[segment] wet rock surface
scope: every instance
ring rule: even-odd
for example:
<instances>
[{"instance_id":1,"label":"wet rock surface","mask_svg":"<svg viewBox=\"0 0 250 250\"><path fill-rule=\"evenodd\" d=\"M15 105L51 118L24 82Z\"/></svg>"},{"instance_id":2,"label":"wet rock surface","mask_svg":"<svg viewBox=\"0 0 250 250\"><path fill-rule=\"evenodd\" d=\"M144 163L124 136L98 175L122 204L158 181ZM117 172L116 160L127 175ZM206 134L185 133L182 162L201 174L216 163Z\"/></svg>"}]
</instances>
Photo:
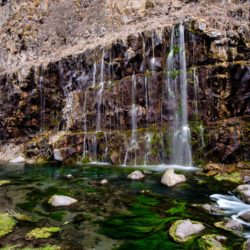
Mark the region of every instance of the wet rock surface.
<instances>
[{"instance_id":1,"label":"wet rock surface","mask_svg":"<svg viewBox=\"0 0 250 250\"><path fill-rule=\"evenodd\" d=\"M246 185L241 185L236 188L235 191L240 197L243 201L249 204L250 204L250 185L244 184Z\"/></svg>"}]
</instances>

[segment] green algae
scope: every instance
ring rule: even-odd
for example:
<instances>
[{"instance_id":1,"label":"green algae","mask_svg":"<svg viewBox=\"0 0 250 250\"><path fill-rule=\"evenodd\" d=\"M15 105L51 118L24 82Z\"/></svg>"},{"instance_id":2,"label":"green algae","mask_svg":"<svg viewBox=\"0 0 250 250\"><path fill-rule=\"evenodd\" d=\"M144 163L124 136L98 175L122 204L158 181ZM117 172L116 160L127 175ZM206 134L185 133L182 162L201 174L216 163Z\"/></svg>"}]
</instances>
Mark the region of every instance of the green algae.
<instances>
[{"instance_id":1,"label":"green algae","mask_svg":"<svg viewBox=\"0 0 250 250\"><path fill-rule=\"evenodd\" d=\"M172 221L176 219L175 217L163 218L159 215L151 210L151 208L160 202L150 197L144 196L139 196L136 201L133 205L129 210L109 218L105 221L100 223L102 227L100 232L112 238L130 238L135 239L142 238L153 233L161 230L165 228L166 223Z\"/></svg>"},{"instance_id":2,"label":"green algae","mask_svg":"<svg viewBox=\"0 0 250 250\"><path fill-rule=\"evenodd\" d=\"M235 172L231 173L220 173L215 176L215 179L219 181L225 181L234 183L238 184L241 183L242 179L241 174L238 172Z\"/></svg>"},{"instance_id":3,"label":"green algae","mask_svg":"<svg viewBox=\"0 0 250 250\"><path fill-rule=\"evenodd\" d=\"M60 231L60 228L58 227L44 227L42 228L38 228L34 229L27 234L25 238L26 240L41 239L45 239L49 238L55 233L56 233Z\"/></svg>"},{"instance_id":4,"label":"green algae","mask_svg":"<svg viewBox=\"0 0 250 250\"><path fill-rule=\"evenodd\" d=\"M177 215L183 217L188 215L186 211L186 202L183 202L173 201L172 205L174 206L169 209L165 211L167 212L165 213L169 213L171 215Z\"/></svg>"},{"instance_id":5,"label":"green algae","mask_svg":"<svg viewBox=\"0 0 250 250\"><path fill-rule=\"evenodd\" d=\"M10 214L6 213L0 213L0 238L1 238L10 233L13 231L15 226L17 222L16 221Z\"/></svg>"}]
</instances>

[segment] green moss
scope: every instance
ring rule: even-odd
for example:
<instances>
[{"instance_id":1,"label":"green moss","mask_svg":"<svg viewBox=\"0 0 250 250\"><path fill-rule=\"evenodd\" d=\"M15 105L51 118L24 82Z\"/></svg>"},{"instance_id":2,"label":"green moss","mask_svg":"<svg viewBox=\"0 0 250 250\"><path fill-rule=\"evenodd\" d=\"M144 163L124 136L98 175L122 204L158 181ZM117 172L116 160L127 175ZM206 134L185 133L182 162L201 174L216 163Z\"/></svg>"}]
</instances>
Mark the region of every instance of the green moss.
<instances>
[{"instance_id":1,"label":"green moss","mask_svg":"<svg viewBox=\"0 0 250 250\"><path fill-rule=\"evenodd\" d=\"M10 233L13 231L16 224L16 220L7 213L0 213L0 238L1 238Z\"/></svg>"},{"instance_id":2,"label":"green moss","mask_svg":"<svg viewBox=\"0 0 250 250\"><path fill-rule=\"evenodd\" d=\"M219 235L211 234L206 234L208 235L203 235L199 240L199 246L201 250L226 250L227 248L220 243L216 238Z\"/></svg>"},{"instance_id":3,"label":"green moss","mask_svg":"<svg viewBox=\"0 0 250 250\"><path fill-rule=\"evenodd\" d=\"M236 183L236 184L241 183L242 179L241 174L238 172L234 172L232 173L222 173L222 174L220 173L215 176L215 179L219 181L225 181L229 182Z\"/></svg>"},{"instance_id":4,"label":"green moss","mask_svg":"<svg viewBox=\"0 0 250 250\"><path fill-rule=\"evenodd\" d=\"M60 228L58 227L44 227L42 228L38 228L34 229L27 234L25 238L26 240L41 239L46 239L50 237L55 233L60 231Z\"/></svg>"},{"instance_id":5,"label":"green moss","mask_svg":"<svg viewBox=\"0 0 250 250\"><path fill-rule=\"evenodd\" d=\"M0 180L0 186L6 185L11 183L11 181L9 180Z\"/></svg>"},{"instance_id":6,"label":"green moss","mask_svg":"<svg viewBox=\"0 0 250 250\"><path fill-rule=\"evenodd\" d=\"M51 218L58 221L62 221L64 217L67 213L66 211L55 211L57 212L52 212L49 214L50 218Z\"/></svg>"}]
</instances>

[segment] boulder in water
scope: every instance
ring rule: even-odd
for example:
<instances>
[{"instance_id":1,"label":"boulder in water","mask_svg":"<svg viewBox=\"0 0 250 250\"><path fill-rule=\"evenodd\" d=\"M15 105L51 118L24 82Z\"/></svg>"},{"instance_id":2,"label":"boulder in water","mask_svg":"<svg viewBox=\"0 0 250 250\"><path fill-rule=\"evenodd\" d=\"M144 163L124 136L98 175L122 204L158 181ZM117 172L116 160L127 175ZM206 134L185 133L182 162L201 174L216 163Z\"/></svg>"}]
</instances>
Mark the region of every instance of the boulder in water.
<instances>
[{"instance_id":1,"label":"boulder in water","mask_svg":"<svg viewBox=\"0 0 250 250\"><path fill-rule=\"evenodd\" d=\"M235 190L236 193L239 194L240 198L245 202L249 204L250 204L250 185L246 184L244 185L239 185Z\"/></svg>"},{"instance_id":2,"label":"boulder in water","mask_svg":"<svg viewBox=\"0 0 250 250\"><path fill-rule=\"evenodd\" d=\"M173 186L174 186L179 183L184 182L186 181L186 177L184 175L180 174L176 174L174 173L174 169L170 169L166 171L162 177L161 182L163 184L170 187Z\"/></svg>"},{"instance_id":3,"label":"boulder in water","mask_svg":"<svg viewBox=\"0 0 250 250\"><path fill-rule=\"evenodd\" d=\"M54 195L49 199L48 203L53 206L55 207L62 206L69 206L77 202L77 200L73 198L67 196L61 195Z\"/></svg>"},{"instance_id":4,"label":"boulder in water","mask_svg":"<svg viewBox=\"0 0 250 250\"><path fill-rule=\"evenodd\" d=\"M225 237L220 235L212 234L205 234L207 235L203 235L199 240L199 245L200 249L209 250L223 250L227 249L223 246L223 243L228 239Z\"/></svg>"},{"instance_id":5,"label":"boulder in water","mask_svg":"<svg viewBox=\"0 0 250 250\"><path fill-rule=\"evenodd\" d=\"M100 184L103 185L104 185L108 184L108 180L106 179L102 179L104 180L101 180Z\"/></svg>"},{"instance_id":6,"label":"boulder in water","mask_svg":"<svg viewBox=\"0 0 250 250\"><path fill-rule=\"evenodd\" d=\"M127 176L127 178L131 179L132 180L139 180L144 178L145 176L141 171L135 170L137 171L134 171Z\"/></svg>"},{"instance_id":7,"label":"boulder in water","mask_svg":"<svg viewBox=\"0 0 250 250\"><path fill-rule=\"evenodd\" d=\"M242 236L243 226L236 220L231 220L227 221L222 221L214 223L215 226L219 228L223 229L227 231L229 231L239 236Z\"/></svg>"},{"instance_id":8,"label":"boulder in water","mask_svg":"<svg viewBox=\"0 0 250 250\"><path fill-rule=\"evenodd\" d=\"M173 223L169 230L169 233L172 238L177 242L185 242L191 239L197 234L198 234L204 230L205 228L205 227L202 223L194 221L192 221L189 219L185 220L178 220Z\"/></svg>"}]
</instances>

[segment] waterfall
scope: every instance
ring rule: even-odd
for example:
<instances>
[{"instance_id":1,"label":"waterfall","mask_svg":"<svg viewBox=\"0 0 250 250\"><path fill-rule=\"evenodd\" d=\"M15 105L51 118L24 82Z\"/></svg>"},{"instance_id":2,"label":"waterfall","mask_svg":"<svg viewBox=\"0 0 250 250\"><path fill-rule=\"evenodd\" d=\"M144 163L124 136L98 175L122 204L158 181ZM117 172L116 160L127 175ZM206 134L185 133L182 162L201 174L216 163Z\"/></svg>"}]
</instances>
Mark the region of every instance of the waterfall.
<instances>
[{"instance_id":1,"label":"waterfall","mask_svg":"<svg viewBox=\"0 0 250 250\"><path fill-rule=\"evenodd\" d=\"M99 87L100 87L97 93L97 114L96 125L96 129L94 139L94 151L95 159L96 163L98 161L97 152L97 143L98 145L97 138L97 134L100 132L102 132L101 127L101 109L104 86L104 59L105 53L103 50L103 53L101 61L100 78L100 82Z\"/></svg>"},{"instance_id":2,"label":"waterfall","mask_svg":"<svg viewBox=\"0 0 250 250\"><path fill-rule=\"evenodd\" d=\"M83 150L83 158L85 158L86 157L87 147L86 139L87 135L87 109L86 111L87 105L87 96L88 92L85 92L85 96L83 109L83 113L84 129L84 135Z\"/></svg>"},{"instance_id":3,"label":"waterfall","mask_svg":"<svg viewBox=\"0 0 250 250\"><path fill-rule=\"evenodd\" d=\"M195 114L195 118L197 123L200 123L199 118L198 102L199 96L199 81L198 77L196 73L196 69L194 67L193 69L193 74L194 92L194 102ZM201 123L198 127L199 131L199 135L201 140L201 147L203 148L205 147L204 132L204 128L202 124Z\"/></svg>"},{"instance_id":4,"label":"waterfall","mask_svg":"<svg viewBox=\"0 0 250 250\"><path fill-rule=\"evenodd\" d=\"M93 68L93 80L92 87L95 87L96 83L96 63L94 63Z\"/></svg>"},{"instance_id":5,"label":"waterfall","mask_svg":"<svg viewBox=\"0 0 250 250\"><path fill-rule=\"evenodd\" d=\"M132 95L131 112L131 125L132 133L130 145L127 150L125 155L124 162L124 166L126 166L127 160L128 155L129 151L134 151L134 165L136 165L137 159L136 151L137 149L138 144L137 143L137 114L136 95L136 78L135 73L133 73L132 80L132 88L131 86L132 91Z\"/></svg>"},{"instance_id":6,"label":"waterfall","mask_svg":"<svg viewBox=\"0 0 250 250\"><path fill-rule=\"evenodd\" d=\"M45 99L44 90L45 92L44 87L44 80L42 76L40 76L38 81L39 83L39 90L40 106L40 131L43 131L44 130L45 120L44 122L45 108Z\"/></svg>"},{"instance_id":7,"label":"waterfall","mask_svg":"<svg viewBox=\"0 0 250 250\"><path fill-rule=\"evenodd\" d=\"M147 133L145 137L145 149L144 162L144 166L148 165L149 161L149 156L151 148L151 143L152 135L151 133Z\"/></svg>"},{"instance_id":8,"label":"waterfall","mask_svg":"<svg viewBox=\"0 0 250 250\"><path fill-rule=\"evenodd\" d=\"M167 61L168 72L167 81L167 91L168 99L171 111L172 122L172 126L173 132L172 131L171 150L172 148L170 159L172 164L191 166L192 164L192 157L190 141L190 131L188 123L188 119L187 90L187 78L186 61L185 48L184 27L181 23L178 30L178 37L176 37L175 27L172 31L171 38L171 43L170 52Z\"/></svg>"}]
</instances>

